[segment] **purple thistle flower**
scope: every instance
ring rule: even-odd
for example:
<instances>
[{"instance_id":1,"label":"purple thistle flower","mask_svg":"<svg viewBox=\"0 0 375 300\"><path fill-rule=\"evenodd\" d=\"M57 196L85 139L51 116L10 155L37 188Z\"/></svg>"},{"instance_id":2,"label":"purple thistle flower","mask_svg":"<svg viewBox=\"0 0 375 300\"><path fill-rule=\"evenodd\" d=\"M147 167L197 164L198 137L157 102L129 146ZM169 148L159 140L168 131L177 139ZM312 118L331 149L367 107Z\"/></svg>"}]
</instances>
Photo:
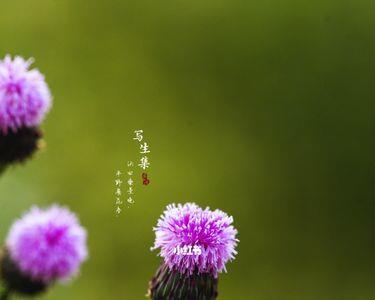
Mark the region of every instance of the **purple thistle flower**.
<instances>
[{"instance_id":1,"label":"purple thistle flower","mask_svg":"<svg viewBox=\"0 0 375 300\"><path fill-rule=\"evenodd\" d=\"M30 69L33 59L24 60L22 57L17 56L12 60L11 56L7 55L4 60L0 60L0 129L5 135L10 129L14 132L23 127L34 127L39 125L48 111L51 105L51 95L43 75L36 69Z\"/></svg>"},{"instance_id":2,"label":"purple thistle flower","mask_svg":"<svg viewBox=\"0 0 375 300\"><path fill-rule=\"evenodd\" d=\"M160 256L165 259L149 284L149 296L154 300L184 300L188 299L201 300L215 300L218 295L218 273L226 271L225 266L227 262L235 258L238 239L236 238L237 230L232 226L233 218L219 210L212 211L208 208L203 209L193 203L187 203L183 205L168 205L154 229L156 237L153 249L160 249Z\"/></svg>"},{"instance_id":3,"label":"purple thistle flower","mask_svg":"<svg viewBox=\"0 0 375 300\"><path fill-rule=\"evenodd\" d=\"M80 224L76 216L67 209L56 205L54 205L44 210L37 207L33 207L20 219L13 224L6 240L6 250L10 258L17 266L21 273L27 275L30 279L48 284L58 280L65 280L69 279L78 272L81 264L87 258L86 235L86 231Z\"/></svg>"},{"instance_id":4,"label":"purple thistle flower","mask_svg":"<svg viewBox=\"0 0 375 300\"><path fill-rule=\"evenodd\" d=\"M158 221L157 226L154 230L156 235L155 243L153 249L160 248L160 256L164 258L166 264L172 269L176 269L181 273L188 273L190 276L196 270L200 273L211 273L216 277L219 272L226 271L225 265L229 260L233 260L237 253L235 249L238 241L236 238L237 230L232 226L233 218L219 210L212 211L208 208L202 209L194 203L188 203L184 205L177 204L168 205L164 213ZM201 251L188 255L181 255L177 254L175 249L181 248L185 246L198 246Z\"/></svg>"}]
</instances>

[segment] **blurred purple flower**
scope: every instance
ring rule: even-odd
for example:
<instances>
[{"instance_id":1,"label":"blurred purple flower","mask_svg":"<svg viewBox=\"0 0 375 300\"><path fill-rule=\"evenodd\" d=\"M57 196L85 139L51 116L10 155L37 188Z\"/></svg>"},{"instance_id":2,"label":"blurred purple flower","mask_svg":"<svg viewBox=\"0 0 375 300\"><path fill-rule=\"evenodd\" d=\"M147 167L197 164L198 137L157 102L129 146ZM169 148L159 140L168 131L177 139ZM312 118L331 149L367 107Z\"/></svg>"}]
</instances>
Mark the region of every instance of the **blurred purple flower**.
<instances>
[{"instance_id":1,"label":"blurred purple flower","mask_svg":"<svg viewBox=\"0 0 375 300\"><path fill-rule=\"evenodd\" d=\"M0 129L4 134L9 130L16 131L20 128L25 127L31 127L39 125L48 111L51 105L51 94L43 76L38 70L34 69L28 70L33 62L33 59L24 60L22 57L17 56L12 60L11 56L7 55L3 60L0 60Z\"/></svg>"},{"instance_id":2,"label":"blurred purple flower","mask_svg":"<svg viewBox=\"0 0 375 300\"><path fill-rule=\"evenodd\" d=\"M76 216L67 209L56 205L54 205L44 210L37 207L32 207L22 218L18 220L12 225L6 241L6 247L11 259L16 263L21 272L25 273L33 279L42 281L48 284L56 280L67 280L77 273L82 262L87 258L86 231L80 224Z\"/></svg>"},{"instance_id":3,"label":"blurred purple flower","mask_svg":"<svg viewBox=\"0 0 375 300\"><path fill-rule=\"evenodd\" d=\"M229 260L233 260L237 253L235 249L238 242L236 238L237 230L232 226L233 218L219 210L211 211L209 208L203 209L193 203L188 203L184 205L177 204L168 205L164 213L158 221L157 226L154 230L156 235L155 243L153 249L160 248L160 255L171 270L177 270L181 273L185 273L189 275L196 271L199 273L209 273L216 277L220 271L226 271L225 265ZM201 253L193 253L193 255L180 255L176 253L176 248L180 248L185 246L197 246L201 249Z\"/></svg>"}]
</instances>

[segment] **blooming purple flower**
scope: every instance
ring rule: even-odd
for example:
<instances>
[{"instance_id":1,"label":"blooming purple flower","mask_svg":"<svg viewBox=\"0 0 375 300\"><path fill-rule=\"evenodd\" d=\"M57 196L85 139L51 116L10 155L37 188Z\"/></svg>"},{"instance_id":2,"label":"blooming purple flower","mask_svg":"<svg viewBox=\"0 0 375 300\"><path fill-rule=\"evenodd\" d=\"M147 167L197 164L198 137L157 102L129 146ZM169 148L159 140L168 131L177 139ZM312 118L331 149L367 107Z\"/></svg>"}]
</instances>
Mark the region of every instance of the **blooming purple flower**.
<instances>
[{"instance_id":1,"label":"blooming purple flower","mask_svg":"<svg viewBox=\"0 0 375 300\"><path fill-rule=\"evenodd\" d=\"M31 127L39 125L48 111L51 105L51 94L42 74L38 70L34 69L28 70L33 62L33 59L24 60L22 57L17 56L12 60L11 56L7 55L3 60L0 60L0 129L4 134L10 129L14 131L22 127Z\"/></svg>"},{"instance_id":2,"label":"blooming purple flower","mask_svg":"<svg viewBox=\"0 0 375 300\"><path fill-rule=\"evenodd\" d=\"M67 280L78 272L81 263L87 258L86 237L86 231L80 224L76 216L67 209L56 205L54 205L44 210L37 207L33 207L20 219L13 224L8 235L6 242L6 246L11 259L16 263L19 269L33 279L49 283L55 280Z\"/></svg>"},{"instance_id":3,"label":"blooming purple flower","mask_svg":"<svg viewBox=\"0 0 375 300\"><path fill-rule=\"evenodd\" d=\"M187 203L183 205L177 204L168 205L164 213L158 221L157 226L154 230L156 235L155 243L153 249L160 248L160 256L164 258L166 264L172 269L190 275L195 271L199 273L209 273L216 277L219 271L226 271L225 265L228 261L233 259L237 253L235 249L238 241L236 238L237 230L232 226L233 218L219 210L211 211L209 208L203 209L193 203ZM195 248L200 250L188 255L180 255L176 249L180 249L185 246Z\"/></svg>"}]
</instances>

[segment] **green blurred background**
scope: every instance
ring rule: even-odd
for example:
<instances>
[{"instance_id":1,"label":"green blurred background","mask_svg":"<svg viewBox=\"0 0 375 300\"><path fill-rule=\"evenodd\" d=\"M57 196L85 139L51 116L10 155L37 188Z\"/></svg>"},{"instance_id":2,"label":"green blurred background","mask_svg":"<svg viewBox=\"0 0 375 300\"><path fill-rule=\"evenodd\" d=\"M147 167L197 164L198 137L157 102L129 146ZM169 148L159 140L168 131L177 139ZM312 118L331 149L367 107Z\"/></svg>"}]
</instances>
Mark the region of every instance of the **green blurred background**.
<instances>
[{"instance_id":1,"label":"green blurred background","mask_svg":"<svg viewBox=\"0 0 375 300\"><path fill-rule=\"evenodd\" d=\"M0 14L0 54L18 54L36 59L35 66L44 73L54 96L54 105L43 126L48 147L24 166L8 170L0 181L0 238L4 239L12 221L33 204L46 205L55 202L67 205L78 214L89 232L90 260L83 266L81 275L68 286L57 285L42 299L144 299L148 283L160 261L155 252L150 252L154 237L152 229L167 203L192 201L224 210L233 215L240 234L239 255L234 262L227 265L228 273L220 276L220 300L256 300L375 299L375 215L374 211L375 149L374 137L375 89L375 2L362 0L330 1L265 0L165 1L2 0ZM116 169L126 170L126 161L138 158L132 131L141 128L151 147L150 186L137 186L134 206L124 210L118 219L114 213L114 178Z\"/></svg>"}]
</instances>

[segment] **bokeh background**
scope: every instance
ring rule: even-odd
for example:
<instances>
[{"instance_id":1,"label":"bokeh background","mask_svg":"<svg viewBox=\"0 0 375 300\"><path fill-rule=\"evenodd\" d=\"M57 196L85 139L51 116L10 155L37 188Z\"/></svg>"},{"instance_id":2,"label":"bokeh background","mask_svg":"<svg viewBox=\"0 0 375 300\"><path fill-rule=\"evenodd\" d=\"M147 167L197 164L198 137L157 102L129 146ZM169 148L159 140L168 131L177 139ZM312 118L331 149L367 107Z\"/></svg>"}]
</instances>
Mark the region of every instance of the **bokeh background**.
<instances>
[{"instance_id":1,"label":"bokeh background","mask_svg":"<svg viewBox=\"0 0 375 300\"><path fill-rule=\"evenodd\" d=\"M166 1L2 0L0 14L0 55L15 54L36 58L35 66L44 73L54 96L54 105L43 126L47 148L24 166L10 169L0 178L0 239L4 239L11 223L33 204L48 205L55 202L67 205L78 214L89 232L90 260L83 266L81 276L67 286L57 286L41 299L122 299L143 300L148 284L160 261L155 252L150 252L154 237L152 229L165 206L172 202L194 201L203 206L222 209L233 215L240 234L239 255L220 278L220 299L227 300L318 300L347 299L366 300L375 298L375 215L374 211L375 149L374 141L375 2L363 0L330 1L264 0ZM117 219L114 213L114 181L116 169L126 170L126 161L138 159L137 144L132 139L134 129L142 129L151 147L149 176L152 182L148 187L136 186L134 206L125 209Z\"/></svg>"}]
</instances>

